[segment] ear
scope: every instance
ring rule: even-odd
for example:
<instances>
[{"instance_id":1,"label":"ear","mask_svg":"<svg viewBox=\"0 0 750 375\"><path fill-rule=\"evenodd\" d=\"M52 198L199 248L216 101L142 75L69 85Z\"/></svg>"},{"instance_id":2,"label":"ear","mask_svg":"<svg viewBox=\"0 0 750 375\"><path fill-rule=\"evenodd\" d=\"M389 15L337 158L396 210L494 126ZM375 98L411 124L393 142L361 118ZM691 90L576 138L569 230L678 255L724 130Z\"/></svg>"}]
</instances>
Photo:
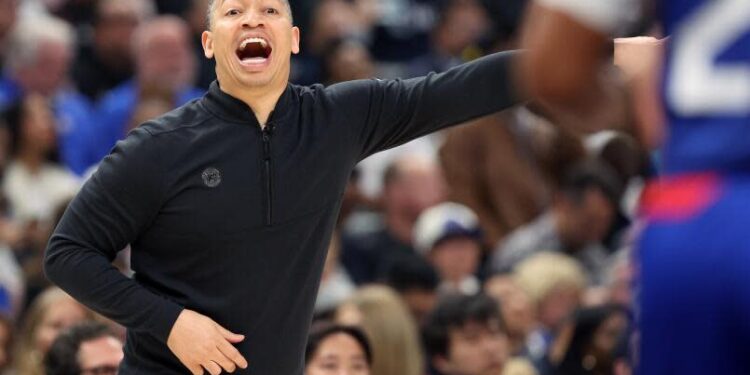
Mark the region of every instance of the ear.
<instances>
[{"instance_id":1,"label":"ear","mask_svg":"<svg viewBox=\"0 0 750 375\"><path fill-rule=\"evenodd\" d=\"M296 26L292 28L292 46L291 50L293 54L298 54L300 51L300 29Z\"/></svg>"},{"instance_id":2,"label":"ear","mask_svg":"<svg viewBox=\"0 0 750 375\"><path fill-rule=\"evenodd\" d=\"M214 57L214 55L212 33L211 31L203 31L201 39L204 52L204 56L208 59L210 59Z\"/></svg>"}]
</instances>

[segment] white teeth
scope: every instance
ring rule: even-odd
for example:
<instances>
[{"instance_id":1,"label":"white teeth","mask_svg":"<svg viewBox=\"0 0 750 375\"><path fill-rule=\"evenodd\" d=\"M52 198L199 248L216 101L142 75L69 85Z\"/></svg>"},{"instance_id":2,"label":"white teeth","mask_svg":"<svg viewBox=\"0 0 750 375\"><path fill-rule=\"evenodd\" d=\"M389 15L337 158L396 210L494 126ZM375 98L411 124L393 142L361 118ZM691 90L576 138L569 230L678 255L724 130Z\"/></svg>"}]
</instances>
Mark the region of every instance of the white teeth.
<instances>
[{"instance_id":1,"label":"white teeth","mask_svg":"<svg viewBox=\"0 0 750 375\"><path fill-rule=\"evenodd\" d=\"M247 58L242 60L243 63L256 64L260 64L266 61L266 58Z\"/></svg>"},{"instance_id":2,"label":"white teeth","mask_svg":"<svg viewBox=\"0 0 750 375\"><path fill-rule=\"evenodd\" d=\"M258 43L262 46L260 47L266 48L268 44L268 43L265 39L257 37L253 37L243 40L240 46L240 49L245 49L248 44L253 43Z\"/></svg>"}]
</instances>

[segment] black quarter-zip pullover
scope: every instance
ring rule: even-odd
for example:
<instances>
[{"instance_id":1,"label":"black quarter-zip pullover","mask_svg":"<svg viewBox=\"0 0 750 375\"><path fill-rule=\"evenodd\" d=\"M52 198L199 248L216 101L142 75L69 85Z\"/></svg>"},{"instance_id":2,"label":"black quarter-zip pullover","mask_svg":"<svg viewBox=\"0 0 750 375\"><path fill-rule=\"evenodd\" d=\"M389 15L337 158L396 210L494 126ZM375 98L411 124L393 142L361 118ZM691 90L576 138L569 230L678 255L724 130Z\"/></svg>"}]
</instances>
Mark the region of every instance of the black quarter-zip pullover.
<instances>
[{"instance_id":1,"label":"black quarter-zip pullover","mask_svg":"<svg viewBox=\"0 0 750 375\"><path fill-rule=\"evenodd\" d=\"M327 248L349 175L357 162L372 154L449 126L501 110L518 103L508 73L515 52L492 55L442 73L409 80L361 80L329 86L287 86L263 130L247 104L224 93L215 82L205 96L133 130L105 159L68 208L50 241L44 262L47 277L90 308L128 327L125 355L120 374L189 374L165 344L174 322L184 307L204 314L232 332L245 335L245 340L236 346L248 360L249 368L234 373L260 375L302 375L303 353ZM132 280L123 276L110 264L118 251L131 244L131 265L136 274Z\"/></svg>"}]
</instances>

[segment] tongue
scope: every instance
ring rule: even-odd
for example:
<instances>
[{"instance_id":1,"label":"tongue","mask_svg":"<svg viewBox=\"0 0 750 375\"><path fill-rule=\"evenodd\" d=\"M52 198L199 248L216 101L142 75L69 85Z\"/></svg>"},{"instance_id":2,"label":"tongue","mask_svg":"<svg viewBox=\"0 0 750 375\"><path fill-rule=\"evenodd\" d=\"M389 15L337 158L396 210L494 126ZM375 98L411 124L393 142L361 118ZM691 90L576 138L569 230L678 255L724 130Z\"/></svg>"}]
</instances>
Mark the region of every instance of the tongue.
<instances>
[{"instance_id":1,"label":"tongue","mask_svg":"<svg viewBox=\"0 0 750 375\"><path fill-rule=\"evenodd\" d=\"M267 56L265 48L259 43L250 43L245 46L245 48L238 52L242 60L250 58L264 58Z\"/></svg>"}]
</instances>

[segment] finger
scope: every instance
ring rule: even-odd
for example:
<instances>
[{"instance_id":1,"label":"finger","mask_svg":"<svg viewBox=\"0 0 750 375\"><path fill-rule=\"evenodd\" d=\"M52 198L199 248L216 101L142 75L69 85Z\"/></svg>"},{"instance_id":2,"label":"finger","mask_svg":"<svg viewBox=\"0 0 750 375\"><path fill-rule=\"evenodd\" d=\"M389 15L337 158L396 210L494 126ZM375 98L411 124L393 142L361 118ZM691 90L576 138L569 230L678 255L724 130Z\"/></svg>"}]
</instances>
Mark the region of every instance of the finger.
<instances>
[{"instance_id":1,"label":"finger","mask_svg":"<svg viewBox=\"0 0 750 375\"><path fill-rule=\"evenodd\" d=\"M194 375L202 375L204 374L204 370L203 369L200 365L189 366L189 371Z\"/></svg>"},{"instance_id":2,"label":"finger","mask_svg":"<svg viewBox=\"0 0 750 375\"><path fill-rule=\"evenodd\" d=\"M210 361L202 366L212 375L220 375L221 371L222 371L220 366L215 362L211 361Z\"/></svg>"},{"instance_id":3,"label":"finger","mask_svg":"<svg viewBox=\"0 0 750 375\"><path fill-rule=\"evenodd\" d=\"M213 361L222 367L226 373L233 373L236 369L236 364L222 353L217 347L212 355Z\"/></svg>"},{"instance_id":4,"label":"finger","mask_svg":"<svg viewBox=\"0 0 750 375\"><path fill-rule=\"evenodd\" d=\"M224 355L239 367L243 369L247 368L248 364L246 360L240 353L236 348L226 341L222 341L218 346L218 348L223 355Z\"/></svg>"},{"instance_id":5,"label":"finger","mask_svg":"<svg viewBox=\"0 0 750 375\"><path fill-rule=\"evenodd\" d=\"M244 335L236 334L229 331L220 325L216 323L217 328L218 328L220 333L228 340L233 343L238 343L244 340Z\"/></svg>"}]
</instances>

